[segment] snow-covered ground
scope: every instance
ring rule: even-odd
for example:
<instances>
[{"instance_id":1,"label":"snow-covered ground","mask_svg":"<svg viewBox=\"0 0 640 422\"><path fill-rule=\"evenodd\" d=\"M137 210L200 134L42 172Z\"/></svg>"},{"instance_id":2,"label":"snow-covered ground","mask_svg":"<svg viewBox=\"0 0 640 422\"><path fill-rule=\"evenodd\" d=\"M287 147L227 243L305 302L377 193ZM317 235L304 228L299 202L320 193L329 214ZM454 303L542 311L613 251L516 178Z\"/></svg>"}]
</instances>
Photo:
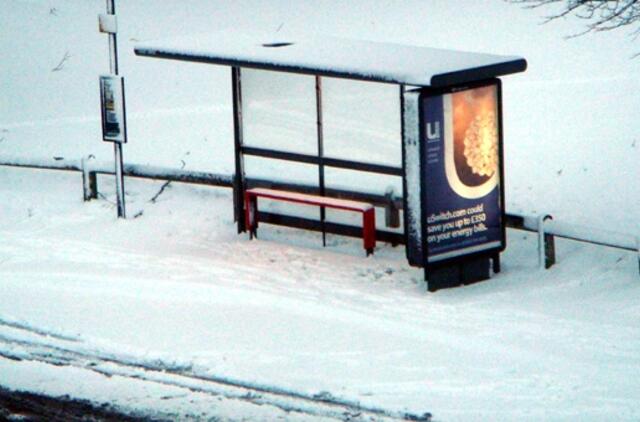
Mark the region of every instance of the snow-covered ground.
<instances>
[{"instance_id":1,"label":"snow-covered ground","mask_svg":"<svg viewBox=\"0 0 640 422\"><path fill-rule=\"evenodd\" d=\"M420 271L407 266L403 248L381 245L373 257L365 258L358 240L332 236L324 249L317 234L265 225L255 242L234 233L230 190L174 184L150 204L161 183L127 179L128 214L138 218L115 220L113 178L99 177L101 199L83 204L80 174L0 168L0 354L24 360L0 359L0 385L11 388L71 396L173 418L216 416L232 419L290 419L347 418L317 403L269 395L268 390L283 390L307 397L330 397L392 412L433 413L436 420L638 420L640 412L640 283L636 253L558 240L558 264L546 272L537 268L535 236L510 230L501 273L484 283L427 295ZM159 2L119 2L121 69L127 80L130 143L125 147L125 161L225 173L233 171L229 72L228 68L144 59L132 55L137 40L229 28L253 28L334 35L523 56L530 62L527 73L504 78L507 211L552 214L559 220L639 235L640 159L638 59L630 59L640 48L619 31L563 40L581 28L571 19L540 27L540 14L500 2L396 1L354 2L315 1ZM104 1L0 0L0 117L0 157L78 158L92 154L101 162L111 159L111 145L101 142L96 75L109 71L105 36L97 32L97 14L104 11ZM202 378L232 381L263 390L231 390L205 383ZM357 146L335 147L336 154L357 154ZM350 118L334 112L337 129ZM286 412L297 405L311 412ZM152 369L140 374L140 364Z\"/></svg>"},{"instance_id":2,"label":"snow-covered ground","mask_svg":"<svg viewBox=\"0 0 640 422\"><path fill-rule=\"evenodd\" d=\"M147 202L158 190L158 183L129 181L129 209L145 211L140 218L116 222L113 205L106 200L81 203L79 175L3 169L2 197L9 199L2 225L0 314L2 339L24 339L25 334L4 324L14 322L78 340L72 349L132 361L191 367L199 373L315 394L323 391L368 405L420 413L430 411L440 420L574 418L638 418L639 362L640 341L637 262L634 254L560 241L558 266L547 272L537 269L534 236L511 231L503 272L487 283L426 295L421 272L407 267L402 248L382 247L374 257L364 258L359 241L329 236L329 248L323 249L318 235L290 229L262 228L260 240L252 241L233 232L230 191L174 184L153 205ZM121 389L116 381L95 376L61 384L66 374L59 368L39 371L40 363L2 361L2 385L114 402L126 406L157 406L157 394L182 397L184 390L177 392ZM56 346L61 341L40 336L26 339ZM190 406L177 400L176 412L194 411ZM17 346L1 342L1 352L15 351ZM74 378L81 369L71 367L69 376Z\"/></svg>"}]
</instances>

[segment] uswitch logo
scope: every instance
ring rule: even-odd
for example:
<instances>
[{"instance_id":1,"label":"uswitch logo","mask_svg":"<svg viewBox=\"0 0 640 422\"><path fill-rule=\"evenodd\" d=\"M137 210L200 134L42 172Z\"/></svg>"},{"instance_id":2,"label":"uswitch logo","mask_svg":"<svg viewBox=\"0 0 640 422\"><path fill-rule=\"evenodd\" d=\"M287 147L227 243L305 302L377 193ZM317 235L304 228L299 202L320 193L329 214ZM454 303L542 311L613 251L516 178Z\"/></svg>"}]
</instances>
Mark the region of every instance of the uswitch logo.
<instances>
[{"instance_id":1,"label":"uswitch logo","mask_svg":"<svg viewBox=\"0 0 640 422\"><path fill-rule=\"evenodd\" d=\"M440 124L439 120L434 122L427 122L426 127L426 136L427 140L441 139L439 138L441 137L440 130Z\"/></svg>"}]
</instances>

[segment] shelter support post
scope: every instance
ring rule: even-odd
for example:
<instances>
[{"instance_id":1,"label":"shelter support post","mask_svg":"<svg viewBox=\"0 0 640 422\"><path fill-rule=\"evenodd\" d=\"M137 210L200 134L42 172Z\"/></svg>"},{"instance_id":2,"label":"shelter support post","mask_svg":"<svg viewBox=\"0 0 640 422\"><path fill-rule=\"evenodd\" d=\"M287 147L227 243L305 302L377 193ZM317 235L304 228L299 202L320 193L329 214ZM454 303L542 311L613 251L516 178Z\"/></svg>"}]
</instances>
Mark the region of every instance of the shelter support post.
<instances>
[{"instance_id":1,"label":"shelter support post","mask_svg":"<svg viewBox=\"0 0 640 422\"><path fill-rule=\"evenodd\" d=\"M324 161L323 124L322 101L322 81L320 76L315 76L316 109L316 115L317 139L319 183L319 188L320 196L325 196L325 184ZM322 235L323 247L326 247L326 227L325 223L326 219L326 210L324 206L320 206L320 218L322 229Z\"/></svg>"},{"instance_id":2,"label":"shelter support post","mask_svg":"<svg viewBox=\"0 0 640 422\"><path fill-rule=\"evenodd\" d=\"M242 149L243 141L242 118L241 72L239 67L232 67L232 85L233 107L234 135L235 169L235 174L233 182L234 212L234 219L237 223L237 230L239 234L246 231L246 224L244 210L244 192L246 188L243 153Z\"/></svg>"}]
</instances>

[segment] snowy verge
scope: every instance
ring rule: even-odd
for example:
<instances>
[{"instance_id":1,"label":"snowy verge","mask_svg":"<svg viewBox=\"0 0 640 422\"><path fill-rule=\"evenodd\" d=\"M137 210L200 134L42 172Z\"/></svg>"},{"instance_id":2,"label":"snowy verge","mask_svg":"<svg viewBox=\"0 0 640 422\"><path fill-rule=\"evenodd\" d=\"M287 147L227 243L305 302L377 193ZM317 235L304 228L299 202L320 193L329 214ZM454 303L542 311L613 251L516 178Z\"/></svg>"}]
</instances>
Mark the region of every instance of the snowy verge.
<instances>
[{"instance_id":1,"label":"snowy verge","mask_svg":"<svg viewBox=\"0 0 640 422\"><path fill-rule=\"evenodd\" d=\"M359 240L329 235L327 248L323 248L318 234L264 225L257 241L234 233L230 190L174 184L153 204L148 201L157 191L160 183L133 179L128 184L128 205L132 213L144 211L139 218L123 221L115 219L112 177L101 180L107 199L83 203L75 175L59 172L0 168L2 196L9 200L2 209L0 256L0 316L10 325L2 330L4 336L23 341L17 334L24 327L55 335L44 343L105 356L116 354L134 363L162 362L166 367L196 370L199 375L211 375L315 395L328 391L331 396L389 410L421 414L427 411L444 420L492 419L515 420L597 418L637 419L640 364L636 358L640 350L640 286L635 253L565 241L557 241L558 264L548 271L537 270L535 235L511 230L502 273L476 285L426 294L420 270L407 267L403 249L381 244L373 257L363 258ZM70 386L39 377L30 386L36 391L59 391ZM26 364L8 362L16 385L31 379ZM79 368L57 367L54 378Z\"/></svg>"}]
</instances>

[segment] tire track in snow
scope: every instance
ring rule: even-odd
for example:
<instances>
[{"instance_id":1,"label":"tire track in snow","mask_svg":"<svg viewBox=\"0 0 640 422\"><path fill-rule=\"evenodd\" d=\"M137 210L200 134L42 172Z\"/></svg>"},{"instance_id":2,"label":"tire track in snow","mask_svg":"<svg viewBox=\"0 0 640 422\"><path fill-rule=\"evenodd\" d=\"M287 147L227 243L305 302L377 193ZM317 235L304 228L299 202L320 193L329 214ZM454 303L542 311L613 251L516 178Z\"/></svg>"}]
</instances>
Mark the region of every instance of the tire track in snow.
<instances>
[{"instance_id":1,"label":"tire track in snow","mask_svg":"<svg viewBox=\"0 0 640 422\"><path fill-rule=\"evenodd\" d=\"M5 317L0 317L0 325L31 332L38 335L46 337L50 337L55 339L76 342L81 340L78 336L72 336L61 334L51 330L47 330L41 329L32 325L14 320L9 319Z\"/></svg>"},{"instance_id":2,"label":"tire track in snow","mask_svg":"<svg viewBox=\"0 0 640 422\"><path fill-rule=\"evenodd\" d=\"M339 398L325 391L314 394L300 392L275 386L254 383L218 376L195 370L189 365L171 364L157 359L151 360L125 356L87 347L79 338L46 331L29 325L0 318L0 330L24 332L27 338L0 332L0 356L15 361L34 361L57 366L68 366L92 371L109 377L116 376L146 381L226 398L245 401L253 404L273 406L287 412L294 412L346 421L390 421L394 420L417 421L431 421L431 413L425 413L421 415L362 405L358 402Z\"/></svg>"}]
</instances>

